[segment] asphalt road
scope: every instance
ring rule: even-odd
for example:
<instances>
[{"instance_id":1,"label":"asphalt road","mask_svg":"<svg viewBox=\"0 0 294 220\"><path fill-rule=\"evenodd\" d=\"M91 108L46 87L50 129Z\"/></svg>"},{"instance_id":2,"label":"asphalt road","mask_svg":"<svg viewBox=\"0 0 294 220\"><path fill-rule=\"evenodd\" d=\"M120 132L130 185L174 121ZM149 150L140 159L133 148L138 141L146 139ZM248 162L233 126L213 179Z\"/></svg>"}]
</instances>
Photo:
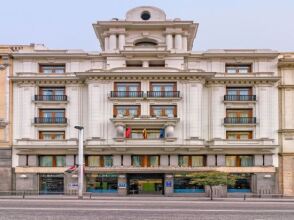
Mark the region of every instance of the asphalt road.
<instances>
[{"instance_id":1,"label":"asphalt road","mask_svg":"<svg viewBox=\"0 0 294 220\"><path fill-rule=\"evenodd\" d=\"M17 219L26 220L59 220L63 219L70 220L102 219L109 220L153 220L157 219L166 220L188 220L203 219L212 220L224 219L237 220L241 219L258 220L281 220L285 219L294 220L294 202L272 202L266 201L262 202L246 201L218 201L196 200L186 199L178 200L166 198L159 198L155 199L142 197L142 198L97 199L93 200L41 200L27 199L23 200L19 199L0 199L0 220L8 219L19 220Z\"/></svg>"}]
</instances>

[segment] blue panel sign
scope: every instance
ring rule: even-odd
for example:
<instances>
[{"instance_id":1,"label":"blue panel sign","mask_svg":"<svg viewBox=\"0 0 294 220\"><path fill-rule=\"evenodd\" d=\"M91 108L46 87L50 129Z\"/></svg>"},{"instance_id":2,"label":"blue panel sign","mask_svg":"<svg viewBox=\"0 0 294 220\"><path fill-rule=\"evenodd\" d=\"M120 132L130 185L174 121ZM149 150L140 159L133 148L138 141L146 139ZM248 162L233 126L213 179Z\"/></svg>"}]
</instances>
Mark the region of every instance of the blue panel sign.
<instances>
[{"instance_id":1,"label":"blue panel sign","mask_svg":"<svg viewBox=\"0 0 294 220\"><path fill-rule=\"evenodd\" d=\"M118 184L118 188L126 188L127 186L127 184L123 182L119 182Z\"/></svg>"},{"instance_id":2,"label":"blue panel sign","mask_svg":"<svg viewBox=\"0 0 294 220\"><path fill-rule=\"evenodd\" d=\"M165 183L165 187L172 187L172 181L166 181Z\"/></svg>"}]
</instances>

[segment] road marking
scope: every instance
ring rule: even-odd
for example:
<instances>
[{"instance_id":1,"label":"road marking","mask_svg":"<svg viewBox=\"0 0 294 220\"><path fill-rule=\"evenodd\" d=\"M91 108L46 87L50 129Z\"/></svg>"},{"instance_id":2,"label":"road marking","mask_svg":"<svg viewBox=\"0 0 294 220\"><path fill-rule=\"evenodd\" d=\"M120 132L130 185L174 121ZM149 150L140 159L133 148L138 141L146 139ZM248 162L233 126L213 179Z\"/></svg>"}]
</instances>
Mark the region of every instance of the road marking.
<instances>
[{"instance_id":1,"label":"road marking","mask_svg":"<svg viewBox=\"0 0 294 220\"><path fill-rule=\"evenodd\" d=\"M44 207L45 208L33 207L0 207L0 210L17 210L22 211L26 210L43 211L132 211L139 212L137 211L150 212L230 212L247 213L249 212L254 213L258 213L262 214L266 212L267 213L278 213L276 212L283 213L294 213L294 209L282 210L268 210L262 209L264 210L258 209L260 210L252 209L248 210L240 209L153 209L131 208L81 208L77 207L73 208L65 208L67 207L62 208Z\"/></svg>"}]
</instances>

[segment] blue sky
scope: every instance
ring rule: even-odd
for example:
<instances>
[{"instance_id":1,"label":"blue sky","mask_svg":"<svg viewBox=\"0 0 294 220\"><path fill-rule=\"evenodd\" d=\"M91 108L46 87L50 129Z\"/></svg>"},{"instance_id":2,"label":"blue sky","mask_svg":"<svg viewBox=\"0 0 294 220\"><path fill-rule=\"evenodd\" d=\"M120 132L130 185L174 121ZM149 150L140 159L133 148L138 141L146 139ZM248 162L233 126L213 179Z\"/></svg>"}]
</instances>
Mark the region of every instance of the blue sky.
<instances>
[{"instance_id":1,"label":"blue sky","mask_svg":"<svg viewBox=\"0 0 294 220\"><path fill-rule=\"evenodd\" d=\"M244 48L266 48L284 51L294 51L294 0L0 0L0 17L1 21L0 38L0 44L18 44L41 43L53 49L83 49L87 51L95 51L100 50L99 43L96 38L91 24L99 20L109 20L114 17L122 19L125 15L126 11L136 6L149 5L158 7L162 9L166 12L168 18L181 18L187 20L193 20L200 24L193 50Z\"/></svg>"}]
</instances>

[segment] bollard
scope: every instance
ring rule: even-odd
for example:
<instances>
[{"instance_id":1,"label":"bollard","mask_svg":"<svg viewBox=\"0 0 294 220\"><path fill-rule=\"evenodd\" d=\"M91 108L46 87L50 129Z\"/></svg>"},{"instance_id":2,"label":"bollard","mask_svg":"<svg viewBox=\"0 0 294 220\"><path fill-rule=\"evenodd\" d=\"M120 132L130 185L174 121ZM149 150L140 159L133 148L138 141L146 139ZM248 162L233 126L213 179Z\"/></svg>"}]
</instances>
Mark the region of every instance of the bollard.
<instances>
[{"instance_id":1,"label":"bollard","mask_svg":"<svg viewBox=\"0 0 294 220\"><path fill-rule=\"evenodd\" d=\"M22 198L25 199L25 191L23 191L23 193Z\"/></svg>"},{"instance_id":2,"label":"bollard","mask_svg":"<svg viewBox=\"0 0 294 220\"><path fill-rule=\"evenodd\" d=\"M90 192L90 200L92 196L92 195Z\"/></svg>"},{"instance_id":3,"label":"bollard","mask_svg":"<svg viewBox=\"0 0 294 220\"><path fill-rule=\"evenodd\" d=\"M246 199L246 194L244 194L244 202Z\"/></svg>"}]
</instances>

